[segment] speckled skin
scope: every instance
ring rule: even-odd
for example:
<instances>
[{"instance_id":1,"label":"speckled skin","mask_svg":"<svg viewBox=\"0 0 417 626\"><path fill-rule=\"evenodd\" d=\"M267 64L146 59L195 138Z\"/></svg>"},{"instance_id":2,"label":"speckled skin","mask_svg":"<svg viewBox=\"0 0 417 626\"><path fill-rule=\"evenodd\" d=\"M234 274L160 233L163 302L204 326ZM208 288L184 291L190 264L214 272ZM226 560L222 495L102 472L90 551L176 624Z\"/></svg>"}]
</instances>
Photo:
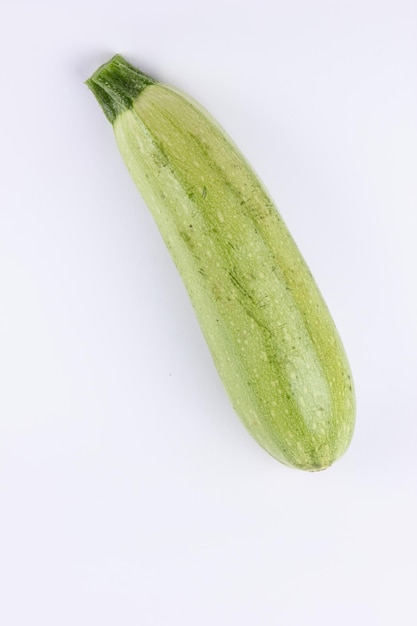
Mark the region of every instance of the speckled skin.
<instances>
[{"instance_id":1,"label":"speckled skin","mask_svg":"<svg viewBox=\"0 0 417 626\"><path fill-rule=\"evenodd\" d=\"M344 453L352 438L355 416L355 402L350 370L340 338L320 293L297 247L263 186L241 154L217 123L196 103L180 92L159 83L147 83L127 108L121 105L111 120L121 154L155 220L186 286L214 361L236 411L249 431L264 449L281 462L300 469L315 471L326 468Z\"/></svg>"}]
</instances>

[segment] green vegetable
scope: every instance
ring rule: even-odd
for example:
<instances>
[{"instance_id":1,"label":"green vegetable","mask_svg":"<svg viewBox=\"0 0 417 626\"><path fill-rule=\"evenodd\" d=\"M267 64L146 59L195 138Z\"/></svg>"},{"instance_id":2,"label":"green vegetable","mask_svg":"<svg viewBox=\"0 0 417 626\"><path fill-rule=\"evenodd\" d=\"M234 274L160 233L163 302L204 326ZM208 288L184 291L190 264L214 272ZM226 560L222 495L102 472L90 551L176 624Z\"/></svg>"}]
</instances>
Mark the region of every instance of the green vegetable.
<instances>
[{"instance_id":1,"label":"green vegetable","mask_svg":"<svg viewBox=\"0 0 417 626\"><path fill-rule=\"evenodd\" d=\"M201 106L179 91L158 82L131 66L120 56L116 56L95 72L87 82L112 125L120 151L133 179L151 211L187 289L218 371L236 411L251 434L273 457L290 466L313 471L326 468L344 453L350 442L354 428L355 402L350 370L339 336L321 295L297 247L263 186L233 143Z\"/></svg>"}]
</instances>

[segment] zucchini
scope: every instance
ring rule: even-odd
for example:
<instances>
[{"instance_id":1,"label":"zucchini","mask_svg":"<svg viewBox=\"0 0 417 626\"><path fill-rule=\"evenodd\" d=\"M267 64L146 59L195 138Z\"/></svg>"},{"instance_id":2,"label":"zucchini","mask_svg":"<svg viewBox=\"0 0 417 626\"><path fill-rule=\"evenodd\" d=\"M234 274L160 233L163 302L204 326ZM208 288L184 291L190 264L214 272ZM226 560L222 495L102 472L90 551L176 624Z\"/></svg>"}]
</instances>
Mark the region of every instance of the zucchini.
<instances>
[{"instance_id":1,"label":"zucchini","mask_svg":"<svg viewBox=\"0 0 417 626\"><path fill-rule=\"evenodd\" d=\"M225 133L201 106L179 91L158 82L135 68L118 54L95 72L87 82L113 127L119 149L134 181L151 211L184 282L218 371L237 413L249 431L264 449L281 462L292 467L313 471L325 469L345 452L352 437L355 418L355 400L350 370L341 341L327 308L306 264L268 194L243 156Z\"/></svg>"}]
</instances>

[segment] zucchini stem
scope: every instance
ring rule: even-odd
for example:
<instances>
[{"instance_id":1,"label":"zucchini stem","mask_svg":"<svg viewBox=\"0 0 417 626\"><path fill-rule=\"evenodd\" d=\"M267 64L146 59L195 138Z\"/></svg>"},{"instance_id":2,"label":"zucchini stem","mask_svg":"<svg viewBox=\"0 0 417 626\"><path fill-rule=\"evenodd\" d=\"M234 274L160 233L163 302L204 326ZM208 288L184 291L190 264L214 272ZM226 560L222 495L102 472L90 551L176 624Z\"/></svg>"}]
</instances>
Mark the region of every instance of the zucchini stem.
<instances>
[{"instance_id":1,"label":"zucchini stem","mask_svg":"<svg viewBox=\"0 0 417 626\"><path fill-rule=\"evenodd\" d=\"M91 77L86 81L86 85L90 88L104 112L108 120L113 124L118 115L124 111L132 108L134 100L147 86L156 82L153 78L145 74L130 64L120 55L115 55L114 57L97 69Z\"/></svg>"}]
</instances>

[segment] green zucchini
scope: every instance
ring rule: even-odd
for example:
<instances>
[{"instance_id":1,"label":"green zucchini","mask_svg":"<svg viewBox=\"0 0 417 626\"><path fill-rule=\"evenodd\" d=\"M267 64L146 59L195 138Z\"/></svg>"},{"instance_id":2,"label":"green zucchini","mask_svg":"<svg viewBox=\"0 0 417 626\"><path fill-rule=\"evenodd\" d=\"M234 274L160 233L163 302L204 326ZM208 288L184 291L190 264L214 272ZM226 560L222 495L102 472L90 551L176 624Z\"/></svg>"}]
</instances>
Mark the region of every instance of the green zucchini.
<instances>
[{"instance_id":1,"label":"green zucchini","mask_svg":"<svg viewBox=\"0 0 417 626\"><path fill-rule=\"evenodd\" d=\"M264 449L281 462L293 467L313 471L326 468L345 452L352 437L355 418L355 400L350 370L340 338L326 306L306 264L269 196L245 159L226 134L201 106L177 90L160 83L132 66L118 55L97 70L87 82L113 127L119 149L134 181L151 211L184 282L218 371L237 413L249 431Z\"/></svg>"}]
</instances>

